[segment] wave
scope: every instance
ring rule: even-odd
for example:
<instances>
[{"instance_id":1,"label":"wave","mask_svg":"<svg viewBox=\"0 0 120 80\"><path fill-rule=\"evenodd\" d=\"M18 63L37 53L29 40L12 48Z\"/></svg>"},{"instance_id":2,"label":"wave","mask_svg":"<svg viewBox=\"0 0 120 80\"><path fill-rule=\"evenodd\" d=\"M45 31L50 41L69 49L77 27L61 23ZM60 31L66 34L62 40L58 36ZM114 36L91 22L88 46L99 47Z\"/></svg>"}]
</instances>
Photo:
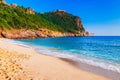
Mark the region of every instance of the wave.
<instances>
[{"instance_id":1,"label":"wave","mask_svg":"<svg viewBox=\"0 0 120 80\"><path fill-rule=\"evenodd\" d=\"M54 48L47 47L45 46L41 46L30 44L28 43L15 40L13 40L5 39L5 40L15 44L31 48L42 54L48 55L61 58L65 58L70 59L75 61L84 63L90 65L98 67L109 70L120 73L120 64L112 63L113 62L108 62L104 60L100 59L98 59L91 57L86 56L73 53L69 51L62 50ZM75 49L71 50L71 51L75 51L73 50Z\"/></svg>"},{"instance_id":2,"label":"wave","mask_svg":"<svg viewBox=\"0 0 120 80\"><path fill-rule=\"evenodd\" d=\"M34 49L43 54L46 54L52 56L63 58L71 59L75 61L84 63L94 66L109 70L114 71L120 73L120 64L118 64L107 62L106 61L97 59L92 57L91 59L91 57L87 57L82 55L71 53L67 51L63 51L53 48L46 47L40 46L42 47L38 46L35 46Z\"/></svg>"}]
</instances>

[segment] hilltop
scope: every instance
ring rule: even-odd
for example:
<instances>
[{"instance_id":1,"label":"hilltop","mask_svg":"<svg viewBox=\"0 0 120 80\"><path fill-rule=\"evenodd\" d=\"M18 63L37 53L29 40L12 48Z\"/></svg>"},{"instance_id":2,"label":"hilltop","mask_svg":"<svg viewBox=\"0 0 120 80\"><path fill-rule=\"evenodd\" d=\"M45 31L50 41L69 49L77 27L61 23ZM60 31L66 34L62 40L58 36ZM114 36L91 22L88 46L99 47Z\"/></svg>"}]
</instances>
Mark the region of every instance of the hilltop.
<instances>
[{"instance_id":1,"label":"hilltop","mask_svg":"<svg viewBox=\"0 0 120 80\"><path fill-rule=\"evenodd\" d=\"M14 38L18 39L25 38L30 38L47 37L65 36L84 36L89 35L89 33L85 31L84 27L83 27L81 19L77 16L70 14L63 10L57 10L49 12L43 13L36 13L33 9L29 8L24 8L23 6L19 6L16 4L7 4L6 2L2 1L0 1L0 37L9 38Z\"/></svg>"}]
</instances>

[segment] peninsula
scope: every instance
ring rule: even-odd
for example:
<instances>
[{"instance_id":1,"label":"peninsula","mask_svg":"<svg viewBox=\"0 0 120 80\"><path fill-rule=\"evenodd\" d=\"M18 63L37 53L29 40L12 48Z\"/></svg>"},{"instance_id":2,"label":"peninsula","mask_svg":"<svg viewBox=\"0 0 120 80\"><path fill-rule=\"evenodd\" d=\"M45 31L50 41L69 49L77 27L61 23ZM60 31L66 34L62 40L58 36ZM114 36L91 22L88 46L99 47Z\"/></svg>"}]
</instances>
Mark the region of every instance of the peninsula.
<instances>
[{"instance_id":1,"label":"peninsula","mask_svg":"<svg viewBox=\"0 0 120 80\"><path fill-rule=\"evenodd\" d=\"M19 39L36 38L54 37L67 36L86 36L93 35L86 31L85 30L84 28L81 20L80 17L72 15L73 14L68 13L64 10L59 10L59 9L54 11L42 13L40 12L38 13L33 10L34 9L28 8L24 8L23 6L19 6L16 4L8 4L4 0L0 1L0 37L4 38L15 39Z\"/></svg>"}]
</instances>

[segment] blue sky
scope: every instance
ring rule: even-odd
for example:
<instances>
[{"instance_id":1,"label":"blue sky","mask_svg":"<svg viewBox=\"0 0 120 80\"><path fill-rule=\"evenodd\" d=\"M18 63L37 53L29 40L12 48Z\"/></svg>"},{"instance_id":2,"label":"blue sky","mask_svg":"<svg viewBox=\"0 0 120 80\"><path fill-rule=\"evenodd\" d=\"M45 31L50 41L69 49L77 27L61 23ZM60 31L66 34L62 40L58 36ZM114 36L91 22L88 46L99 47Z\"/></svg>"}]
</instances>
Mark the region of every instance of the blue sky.
<instances>
[{"instance_id":1,"label":"blue sky","mask_svg":"<svg viewBox=\"0 0 120 80\"><path fill-rule=\"evenodd\" d=\"M5 1L11 4L12 3L16 3L21 6L23 5L25 7L30 7L34 9L35 11L40 12L45 12L52 11L57 9L61 9L66 10L66 11L75 15L80 16L80 17L82 20L84 26L87 31L90 32L95 33L95 35L116 35L114 36L120 35L120 0L7 0Z\"/></svg>"}]
</instances>

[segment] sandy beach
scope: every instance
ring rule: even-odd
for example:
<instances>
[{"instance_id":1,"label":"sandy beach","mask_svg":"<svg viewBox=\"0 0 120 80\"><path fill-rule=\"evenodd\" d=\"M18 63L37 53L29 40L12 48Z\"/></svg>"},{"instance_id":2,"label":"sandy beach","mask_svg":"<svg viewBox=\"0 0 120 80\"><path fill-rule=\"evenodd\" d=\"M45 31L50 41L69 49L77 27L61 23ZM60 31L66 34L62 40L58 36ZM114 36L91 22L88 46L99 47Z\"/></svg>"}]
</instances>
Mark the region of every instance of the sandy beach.
<instances>
[{"instance_id":1,"label":"sandy beach","mask_svg":"<svg viewBox=\"0 0 120 80\"><path fill-rule=\"evenodd\" d=\"M109 79L97 74L79 69L73 66L67 62L62 60L58 58L53 57L45 55L39 54L31 48L18 45L8 42L7 43L4 39L0 39L0 80L111 80Z\"/></svg>"}]
</instances>

